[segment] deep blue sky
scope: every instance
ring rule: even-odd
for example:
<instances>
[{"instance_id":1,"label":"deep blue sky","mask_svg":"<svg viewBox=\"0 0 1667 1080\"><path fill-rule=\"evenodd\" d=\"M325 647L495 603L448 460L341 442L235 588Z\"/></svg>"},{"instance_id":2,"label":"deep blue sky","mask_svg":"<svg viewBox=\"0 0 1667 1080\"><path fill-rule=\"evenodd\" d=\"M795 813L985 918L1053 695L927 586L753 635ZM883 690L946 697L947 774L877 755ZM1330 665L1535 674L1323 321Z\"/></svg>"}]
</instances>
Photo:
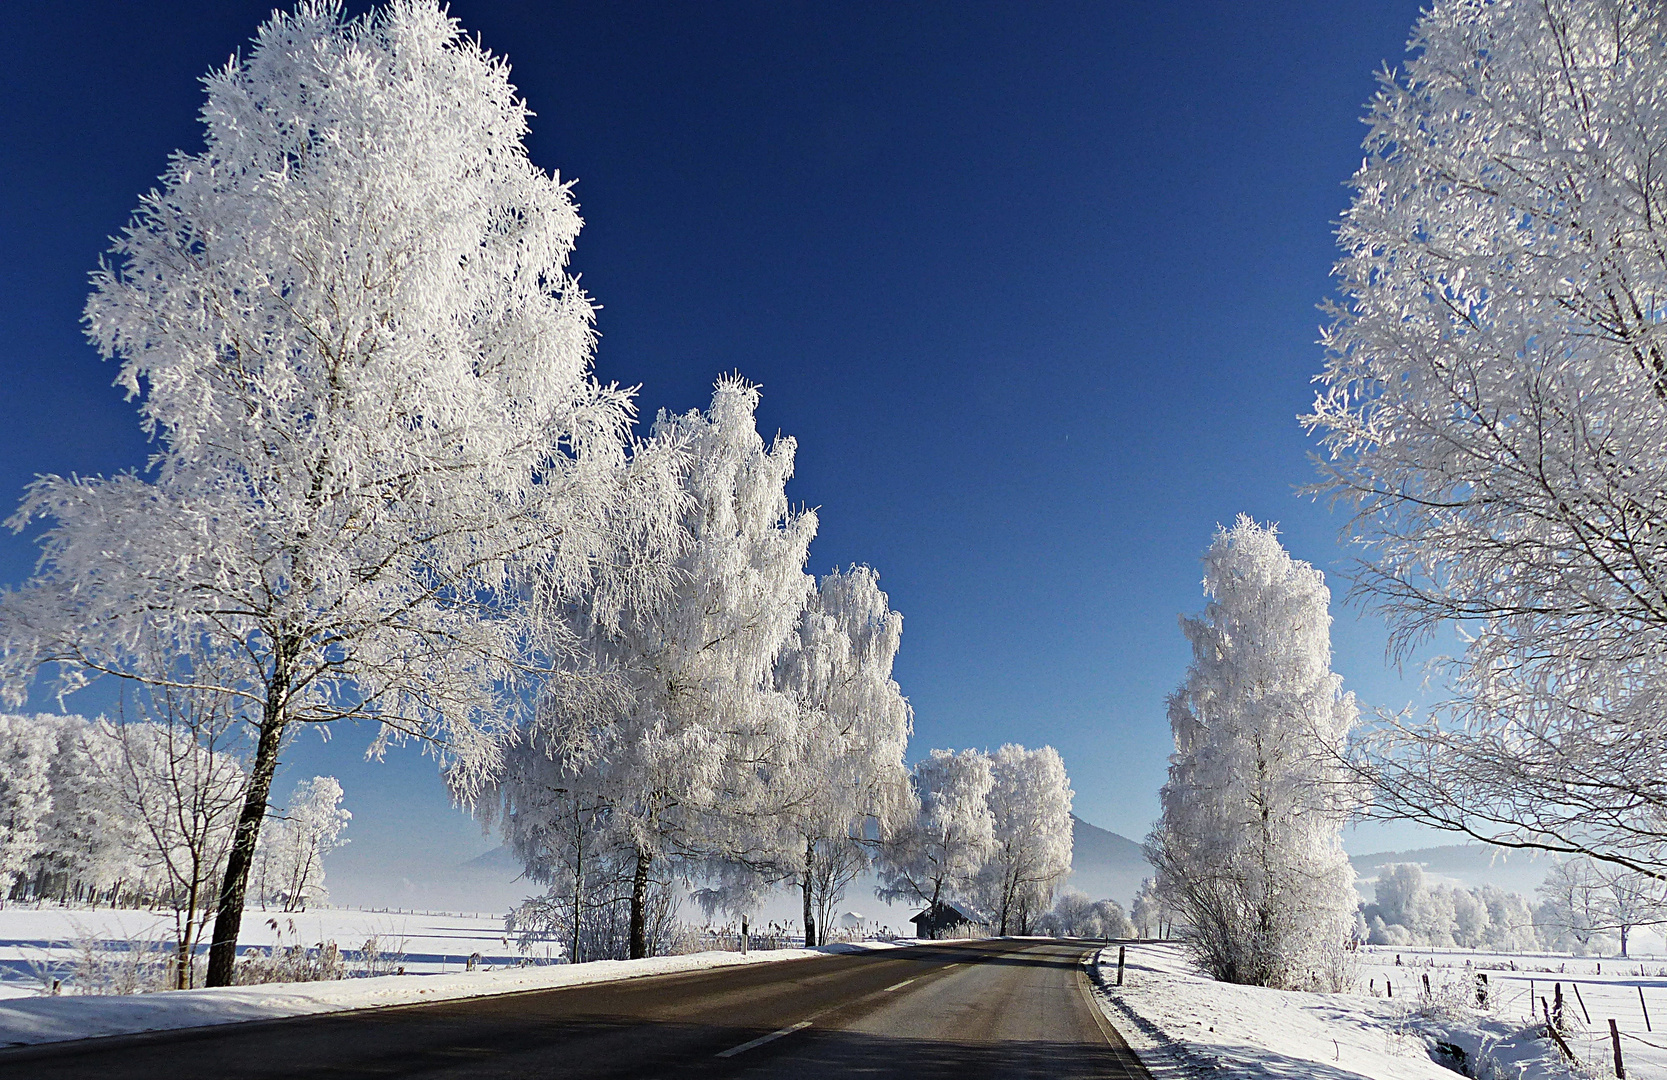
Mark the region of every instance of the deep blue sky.
<instances>
[{"instance_id":1,"label":"deep blue sky","mask_svg":"<svg viewBox=\"0 0 1667 1080\"><path fill-rule=\"evenodd\" d=\"M1082 817L1138 838L1153 819L1169 743L1163 702L1188 660L1175 615L1201 607L1199 556L1215 526L1242 511L1281 523L1290 550L1327 570L1341 595L1339 519L1293 491L1313 475L1295 416L1307 406L1344 182L1360 161L1361 113L1379 67L1401 61L1416 0L1282 3L590 4L456 0L451 11L514 64L514 79L534 110L532 158L573 178L586 221L575 263L601 306L599 373L641 387L643 412L703 405L716 373L735 368L765 386L760 425L800 439L794 499L822 508L812 568L869 561L907 620L897 676L916 708L916 747L1053 743L1066 755ZM78 330L88 271L176 147L197 147L198 77L249 38L270 2L4 4L0 19L0 419L0 504L8 505L38 471L104 473L142 463L146 450L131 410ZM316 770L343 776L362 859L423 843L469 847L468 825L428 823L445 805L433 768L411 753L376 768L357 761L368 733L346 732L328 747L305 743L280 790ZM1368 702L1397 706L1412 692L1383 665L1381 627L1338 604L1337 667ZM29 541L0 538L0 581L21 581L33 557Z\"/></svg>"}]
</instances>

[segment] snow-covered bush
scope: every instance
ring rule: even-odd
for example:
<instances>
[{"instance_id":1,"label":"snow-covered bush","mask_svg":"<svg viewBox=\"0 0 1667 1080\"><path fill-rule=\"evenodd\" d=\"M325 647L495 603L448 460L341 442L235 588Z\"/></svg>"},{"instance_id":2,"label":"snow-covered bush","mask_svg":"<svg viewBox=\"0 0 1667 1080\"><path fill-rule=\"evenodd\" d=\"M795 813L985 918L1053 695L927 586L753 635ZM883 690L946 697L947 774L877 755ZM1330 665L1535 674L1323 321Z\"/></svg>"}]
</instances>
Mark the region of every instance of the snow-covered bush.
<instances>
[{"instance_id":1,"label":"snow-covered bush","mask_svg":"<svg viewBox=\"0 0 1667 1080\"><path fill-rule=\"evenodd\" d=\"M1044 933L1060 937L1080 937L1098 939L1130 938L1135 936L1135 927L1122 907L1116 901L1108 899L1093 901L1085 894L1075 891L1068 891L1059 895L1052 908L1037 919L1037 929Z\"/></svg>"},{"instance_id":2,"label":"snow-covered bush","mask_svg":"<svg viewBox=\"0 0 1667 1080\"><path fill-rule=\"evenodd\" d=\"M1162 794L1163 817L1144 845L1157 873L1157 887L1175 911L1205 970L1222 980L1269 986L1338 988L1338 966L1357 908L1352 871L1339 837L1355 798L1342 762L1342 741L1357 717L1354 701L1331 671L1329 594L1320 571L1287 555L1273 530L1242 515L1231 530L1220 530L1205 557L1207 606L1202 618L1181 621L1194 653L1185 681L1169 701L1176 748Z\"/></svg>"},{"instance_id":3,"label":"snow-covered bush","mask_svg":"<svg viewBox=\"0 0 1667 1080\"><path fill-rule=\"evenodd\" d=\"M306 944L300 941L294 921L272 918L266 923L274 933L274 943L240 958L235 970L234 985L330 981L347 978L349 973L347 959L334 941Z\"/></svg>"}]
</instances>

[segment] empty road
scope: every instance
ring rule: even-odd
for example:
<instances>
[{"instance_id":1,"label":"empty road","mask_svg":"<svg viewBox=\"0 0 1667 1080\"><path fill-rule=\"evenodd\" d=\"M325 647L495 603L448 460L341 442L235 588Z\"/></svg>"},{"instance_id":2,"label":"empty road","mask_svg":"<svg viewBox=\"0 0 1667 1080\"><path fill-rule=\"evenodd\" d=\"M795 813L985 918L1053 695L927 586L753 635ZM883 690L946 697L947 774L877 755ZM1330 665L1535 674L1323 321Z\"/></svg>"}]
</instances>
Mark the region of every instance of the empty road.
<instances>
[{"instance_id":1,"label":"empty road","mask_svg":"<svg viewBox=\"0 0 1667 1080\"><path fill-rule=\"evenodd\" d=\"M930 946L757 965L473 999L0 1051L0 1076L13 1080L29 1077L165 1080L202 1076L230 1080L277 1078L597 1078L723 1077L798 1080L814 1077L895 1077L913 1080L1044 1077L1136 1079L1148 1076L1088 998L1081 960L1092 950L1088 944L1012 940Z\"/></svg>"}]
</instances>

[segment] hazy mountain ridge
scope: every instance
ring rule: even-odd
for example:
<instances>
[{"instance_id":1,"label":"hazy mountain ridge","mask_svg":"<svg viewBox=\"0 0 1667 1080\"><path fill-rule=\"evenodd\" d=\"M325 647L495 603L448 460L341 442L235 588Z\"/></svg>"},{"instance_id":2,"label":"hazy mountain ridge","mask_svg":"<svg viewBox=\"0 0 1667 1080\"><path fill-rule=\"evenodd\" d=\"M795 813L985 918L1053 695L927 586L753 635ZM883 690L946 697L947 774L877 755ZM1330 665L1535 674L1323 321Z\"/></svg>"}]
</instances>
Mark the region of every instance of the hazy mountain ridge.
<instances>
[{"instance_id":1,"label":"hazy mountain ridge","mask_svg":"<svg viewBox=\"0 0 1667 1080\"><path fill-rule=\"evenodd\" d=\"M1153 870L1145 858L1139 843L1121 835L1088 823L1073 814L1072 873L1064 885L1064 889L1084 892L1094 899L1110 898L1127 908L1143 879L1152 875Z\"/></svg>"}]
</instances>

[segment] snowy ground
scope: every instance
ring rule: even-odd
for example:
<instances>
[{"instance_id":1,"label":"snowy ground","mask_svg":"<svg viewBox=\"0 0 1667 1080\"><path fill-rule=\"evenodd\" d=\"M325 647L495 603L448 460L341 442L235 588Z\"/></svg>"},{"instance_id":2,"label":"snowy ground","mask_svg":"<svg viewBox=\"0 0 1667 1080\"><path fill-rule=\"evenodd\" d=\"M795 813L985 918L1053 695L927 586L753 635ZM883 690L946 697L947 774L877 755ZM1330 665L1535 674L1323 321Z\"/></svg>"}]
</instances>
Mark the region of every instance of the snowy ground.
<instances>
[{"instance_id":1,"label":"snowy ground","mask_svg":"<svg viewBox=\"0 0 1667 1080\"><path fill-rule=\"evenodd\" d=\"M1197 973L1178 944L1129 945L1124 987L1115 988L1116 946L1100 953L1108 1014L1159 1080L1225 1075L1296 1080L1452 1080L1456 1071L1437 1060L1440 1042L1463 1049L1470 1075L1492 1080L1566 1080L1572 1075L1553 1045L1528 1026L1526 1018L1509 1013L1479 1013L1441 1001L1425 1004L1402 993L1394 1000L1365 993L1330 995L1276 991L1219 983ZM1630 1077L1663 1076L1640 1060Z\"/></svg>"},{"instance_id":2,"label":"snowy ground","mask_svg":"<svg viewBox=\"0 0 1667 1080\"><path fill-rule=\"evenodd\" d=\"M410 957L425 957L407 965L408 974L331 981L152 993L123 996L44 996L39 980L9 979L9 996L0 995L0 1047L81 1038L434 1001L541 989L628 978L896 947L891 942L865 942L812 949L784 949L746 953L723 952L570 965L517 966L521 958L503 943L501 922L487 917L345 910L327 910L296 917L297 929L308 928L301 941L334 940L344 944L368 933L405 935ZM122 932L166 931L143 913L81 910L11 908L0 913L0 958L27 957L25 964L41 965L40 953L55 953L64 927L78 934L94 930L116 941ZM269 926L257 935L251 919L245 941L262 945L274 936ZM463 972L464 958L481 951L483 970Z\"/></svg>"},{"instance_id":3,"label":"snowy ground","mask_svg":"<svg viewBox=\"0 0 1667 1080\"><path fill-rule=\"evenodd\" d=\"M1527 1024L1531 1008L1544 1019L1540 1002L1553 1003L1559 984L1565 997L1565 1039L1581 1062L1592 1064L1597 1075L1613 1075L1613 1055L1607 1020L1614 1019L1621 1034L1623 1061L1630 1077L1667 1077L1667 957L1653 956L1632 959L1576 957L1559 954L1506 954L1368 945L1362 950L1359 974L1361 986L1371 994L1387 995L1391 986L1398 1002L1421 992L1427 974L1434 994L1457 998L1474 994L1477 974L1486 973L1495 1016Z\"/></svg>"}]
</instances>

